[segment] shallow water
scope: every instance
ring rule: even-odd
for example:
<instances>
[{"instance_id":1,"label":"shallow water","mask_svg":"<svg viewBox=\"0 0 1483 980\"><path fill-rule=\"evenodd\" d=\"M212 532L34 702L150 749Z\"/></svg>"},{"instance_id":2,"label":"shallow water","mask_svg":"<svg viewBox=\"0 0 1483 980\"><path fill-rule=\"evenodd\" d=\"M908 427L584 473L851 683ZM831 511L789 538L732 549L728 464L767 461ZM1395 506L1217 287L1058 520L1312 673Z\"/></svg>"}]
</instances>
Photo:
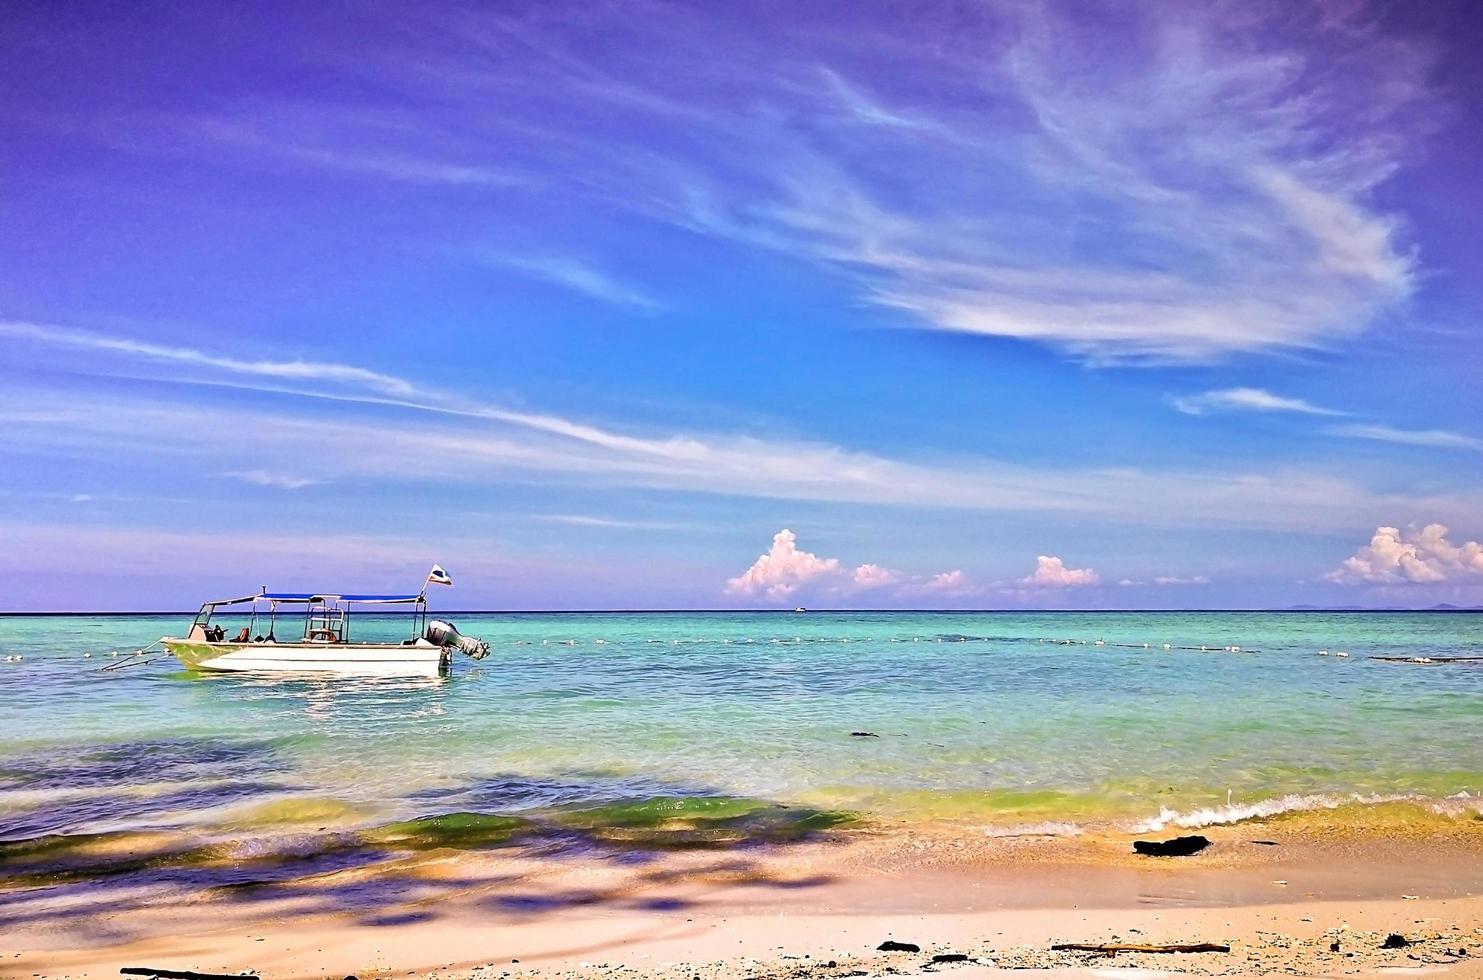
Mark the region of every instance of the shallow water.
<instances>
[{"instance_id":1,"label":"shallow water","mask_svg":"<svg viewBox=\"0 0 1483 980\"><path fill-rule=\"evenodd\" d=\"M1158 818L1191 825L1261 810L1316 806L1351 798L1414 795L1465 808L1483 791L1483 663L1417 665L1369 660L1368 656L1483 656L1483 615L1460 613L811 613L469 615L453 617L462 631L491 641L491 655L480 664L458 657L449 676L435 679L286 679L185 673L169 660L102 672L113 649L125 654L187 626L190 617L0 617L0 654L23 659L0 664L0 838L179 825L373 824L459 810L518 814L546 808L670 797L743 797L896 818L966 821L975 825L1147 826ZM360 619L358 636L401 637L405 619Z\"/></svg>"}]
</instances>

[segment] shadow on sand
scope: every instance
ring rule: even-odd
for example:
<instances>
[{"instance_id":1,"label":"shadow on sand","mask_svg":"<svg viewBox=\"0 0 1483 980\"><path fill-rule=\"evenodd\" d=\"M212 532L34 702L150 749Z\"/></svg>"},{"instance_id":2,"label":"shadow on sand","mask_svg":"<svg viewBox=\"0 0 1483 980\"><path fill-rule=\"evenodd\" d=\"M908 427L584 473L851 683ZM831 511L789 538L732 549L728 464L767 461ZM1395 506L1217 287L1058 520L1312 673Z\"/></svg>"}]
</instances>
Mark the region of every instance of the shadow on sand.
<instances>
[{"instance_id":1,"label":"shadow on sand","mask_svg":"<svg viewBox=\"0 0 1483 980\"><path fill-rule=\"evenodd\" d=\"M136 938L146 929L126 914L184 900L210 900L242 911L259 905L298 916L345 912L367 927L398 926L435 919L446 912L451 895L465 908L518 917L534 917L565 909L595 906L663 911L683 910L693 902L684 886L698 882L794 889L824 884L828 877L781 877L766 870L764 854L805 841L828 840L858 824L851 814L727 796L710 788L575 772L552 780L506 774L410 797L411 804L435 812L414 819L365 827L236 827L44 834L0 843L0 918L14 928L67 929L79 944L112 944ZM568 887L546 872L581 863L612 869L599 878L608 884ZM448 862L460 852L495 852L519 870L506 872ZM678 862L665 859L681 852L690 856ZM249 763L240 775L259 771Z\"/></svg>"}]
</instances>

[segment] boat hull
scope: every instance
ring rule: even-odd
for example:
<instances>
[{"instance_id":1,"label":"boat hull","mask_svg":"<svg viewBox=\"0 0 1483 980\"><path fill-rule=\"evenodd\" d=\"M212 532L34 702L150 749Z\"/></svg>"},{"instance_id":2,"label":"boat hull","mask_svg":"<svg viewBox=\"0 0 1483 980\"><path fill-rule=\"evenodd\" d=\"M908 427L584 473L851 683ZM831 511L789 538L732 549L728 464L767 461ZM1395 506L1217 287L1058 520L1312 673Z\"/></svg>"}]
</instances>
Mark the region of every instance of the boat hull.
<instances>
[{"instance_id":1,"label":"boat hull","mask_svg":"<svg viewBox=\"0 0 1483 980\"><path fill-rule=\"evenodd\" d=\"M197 671L280 673L329 673L400 676L434 676L448 668L452 654L443 648L422 642L410 644L242 643L222 641L218 642L164 638L163 644L186 668Z\"/></svg>"}]
</instances>

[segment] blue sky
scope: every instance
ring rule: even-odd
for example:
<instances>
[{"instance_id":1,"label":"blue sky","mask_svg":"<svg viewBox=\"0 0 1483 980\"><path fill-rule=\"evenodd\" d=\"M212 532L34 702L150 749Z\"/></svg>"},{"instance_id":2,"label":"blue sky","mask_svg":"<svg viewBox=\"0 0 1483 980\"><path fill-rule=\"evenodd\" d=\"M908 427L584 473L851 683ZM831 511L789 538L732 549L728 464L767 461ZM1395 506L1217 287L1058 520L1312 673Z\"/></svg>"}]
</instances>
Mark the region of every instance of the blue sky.
<instances>
[{"instance_id":1,"label":"blue sky","mask_svg":"<svg viewBox=\"0 0 1483 980\"><path fill-rule=\"evenodd\" d=\"M1205 607L1483 603L1483 395L1480 391L1480 17L1469 5L983 3L866 8L551 4L18 6L0 36L0 175L0 608L172 608L257 587L400 589L441 561L458 583L444 605L499 608L843 607Z\"/></svg>"}]
</instances>

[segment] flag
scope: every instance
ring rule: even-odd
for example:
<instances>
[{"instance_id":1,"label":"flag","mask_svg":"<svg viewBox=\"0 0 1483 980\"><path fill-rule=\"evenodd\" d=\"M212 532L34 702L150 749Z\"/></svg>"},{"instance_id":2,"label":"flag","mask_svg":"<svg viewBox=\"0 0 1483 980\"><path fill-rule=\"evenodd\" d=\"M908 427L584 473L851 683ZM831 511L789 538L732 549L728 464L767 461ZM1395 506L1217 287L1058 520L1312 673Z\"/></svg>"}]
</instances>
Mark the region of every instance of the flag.
<instances>
[{"instance_id":1,"label":"flag","mask_svg":"<svg viewBox=\"0 0 1483 980\"><path fill-rule=\"evenodd\" d=\"M427 583L449 586L453 584L449 575L440 565L435 564L428 576Z\"/></svg>"}]
</instances>

